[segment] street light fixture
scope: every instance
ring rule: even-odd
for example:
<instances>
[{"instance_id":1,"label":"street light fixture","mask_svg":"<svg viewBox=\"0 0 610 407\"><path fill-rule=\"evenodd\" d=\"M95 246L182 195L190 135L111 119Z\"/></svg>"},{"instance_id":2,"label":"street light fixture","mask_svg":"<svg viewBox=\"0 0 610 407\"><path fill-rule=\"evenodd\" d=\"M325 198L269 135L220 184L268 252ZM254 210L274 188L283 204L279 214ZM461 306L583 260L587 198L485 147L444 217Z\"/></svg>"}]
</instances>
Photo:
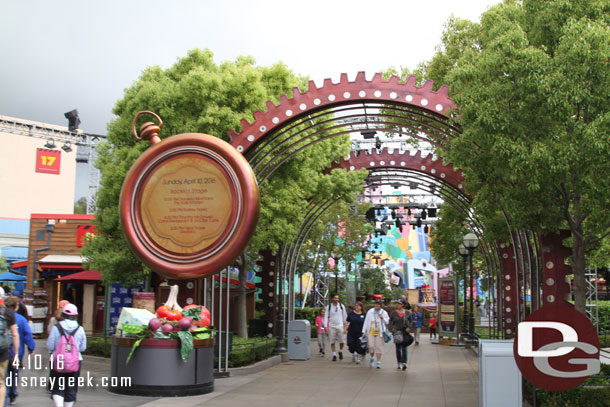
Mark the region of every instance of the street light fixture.
<instances>
[{"instance_id":1,"label":"street light fixture","mask_svg":"<svg viewBox=\"0 0 610 407\"><path fill-rule=\"evenodd\" d=\"M479 244L479 240L477 236L473 233L469 233L464 236L463 241L464 246L468 250L468 254L470 259L470 289L471 289L469 305L469 335L471 342L474 338L474 324L473 301L473 251L477 248Z\"/></svg>"},{"instance_id":2,"label":"street light fixture","mask_svg":"<svg viewBox=\"0 0 610 407\"><path fill-rule=\"evenodd\" d=\"M467 328L467 308L466 304L467 298L467 259L470 252L466 248L463 243L460 243L458 250L460 255L463 259L463 306L462 331L462 335L465 335Z\"/></svg>"}]
</instances>

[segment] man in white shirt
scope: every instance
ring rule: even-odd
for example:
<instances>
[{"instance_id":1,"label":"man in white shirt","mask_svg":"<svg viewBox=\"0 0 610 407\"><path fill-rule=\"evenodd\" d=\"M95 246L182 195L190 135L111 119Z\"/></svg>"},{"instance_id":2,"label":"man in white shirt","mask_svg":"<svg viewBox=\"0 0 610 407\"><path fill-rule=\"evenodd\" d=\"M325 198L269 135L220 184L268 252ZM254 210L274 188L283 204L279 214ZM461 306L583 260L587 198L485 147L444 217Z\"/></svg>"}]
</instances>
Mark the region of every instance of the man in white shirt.
<instances>
[{"instance_id":1,"label":"man in white shirt","mask_svg":"<svg viewBox=\"0 0 610 407\"><path fill-rule=\"evenodd\" d=\"M342 352L345 341L345 336L347 313L344 305L339 303L339 295L335 294L332 298L332 302L328 306L324 318L324 325L329 327L329 337L333 354L332 361L336 361L337 357L335 343L339 342L339 359L342 360L343 356Z\"/></svg>"}]
</instances>

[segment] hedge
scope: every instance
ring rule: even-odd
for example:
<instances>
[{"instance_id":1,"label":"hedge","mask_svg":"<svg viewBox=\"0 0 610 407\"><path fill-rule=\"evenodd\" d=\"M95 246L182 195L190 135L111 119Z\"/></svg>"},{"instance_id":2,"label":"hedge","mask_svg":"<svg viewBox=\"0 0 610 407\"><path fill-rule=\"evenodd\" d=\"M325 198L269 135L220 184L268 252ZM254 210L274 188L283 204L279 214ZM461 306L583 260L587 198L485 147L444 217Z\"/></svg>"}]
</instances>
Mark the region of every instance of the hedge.
<instances>
[{"instance_id":1,"label":"hedge","mask_svg":"<svg viewBox=\"0 0 610 407\"><path fill-rule=\"evenodd\" d=\"M541 407L610 407L610 365L603 365L602 363L600 373L587 379L583 384L573 389L562 391L548 391L539 389L536 391L537 399L537 405Z\"/></svg>"},{"instance_id":2,"label":"hedge","mask_svg":"<svg viewBox=\"0 0 610 407\"><path fill-rule=\"evenodd\" d=\"M276 343L276 338L253 338L245 339L234 337L232 349L229 353L229 357L228 364L229 368L235 368L251 364L265 359L272 355L275 349ZM217 367L218 361L216 356L213 364ZM224 360L222 362L224 366Z\"/></svg>"},{"instance_id":3,"label":"hedge","mask_svg":"<svg viewBox=\"0 0 610 407\"><path fill-rule=\"evenodd\" d=\"M111 353L111 346L112 338L107 336L106 340L102 337L87 337L87 347L83 354L88 355L107 357L110 357Z\"/></svg>"}]
</instances>

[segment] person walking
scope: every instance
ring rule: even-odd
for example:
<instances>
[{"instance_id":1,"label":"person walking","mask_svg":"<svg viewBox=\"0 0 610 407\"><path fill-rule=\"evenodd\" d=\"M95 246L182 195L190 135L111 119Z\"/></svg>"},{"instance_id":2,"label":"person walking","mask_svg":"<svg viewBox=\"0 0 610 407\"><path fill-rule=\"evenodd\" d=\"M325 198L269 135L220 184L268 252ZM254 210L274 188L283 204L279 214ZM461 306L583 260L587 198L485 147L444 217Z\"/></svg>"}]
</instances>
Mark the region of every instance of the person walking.
<instances>
[{"instance_id":1,"label":"person walking","mask_svg":"<svg viewBox=\"0 0 610 407\"><path fill-rule=\"evenodd\" d=\"M5 405L10 404L14 404L18 396L17 386L19 378L19 367L23 365L23 356L25 352L25 346L27 345L29 351L29 355L33 355L36 346L28 320L21 315L18 311L20 302L19 298L15 296L11 296L5 300L5 306L10 309L14 309L19 336L19 347L18 356L19 366L15 363L9 363L7 373L7 387ZM10 360L14 361L14 352L12 348L10 348Z\"/></svg>"},{"instance_id":2,"label":"person walking","mask_svg":"<svg viewBox=\"0 0 610 407\"><path fill-rule=\"evenodd\" d=\"M415 333L415 345L419 345L420 332L421 330L423 320L423 316L421 312L419 311L419 307L414 305L412 313L412 318L413 322L412 325L414 329Z\"/></svg>"},{"instance_id":3,"label":"person walking","mask_svg":"<svg viewBox=\"0 0 610 407\"><path fill-rule=\"evenodd\" d=\"M12 339L12 343L13 355L18 355L19 351L19 337L14 308L5 307L4 304L0 307L0 329L4 338L0 338L0 343L1 347L0 352L0 400L5 400L6 394L6 388L5 379L8 365L18 363L18 361L10 360L10 349L9 334ZM0 298L4 299L4 291L0 286Z\"/></svg>"},{"instance_id":4,"label":"person walking","mask_svg":"<svg viewBox=\"0 0 610 407\"><path fill-rule=\"evenodd\" d=\"M319 355L324 358L325 352L325 346L328 339L328 326L324 324L326 310L323 306L322 308L320 308L318 316L316 317L315 324L317 328L317 334L319 349Z\"/></svg>"},{"instance_id":5,"label":"person walking","mask_svg":"<svg viewBox=\"0 0 610 407\"><path fill-rule=\"evenodd\" d=\"M377 368L380 369L384 343L383 334L385 327L389 321L389 317L386 311L381 307L382 303L382 300L378 300L375 304L375 306L368 311L366 315L362 330L362 335L368 335L368 344L370 356L369 366L373 367L375 363L375 356L377 361Z\"/></svg>"},{"instance_id":6,"label":"person walking","mask_svg":"<svg viewBox=\"0 0 610 407\"><path fill-rule=\"evenodd\" d=\"M430 339L437 339L437 321L436 314L434 313L432 313L430 318L429 321L430 335Z\"/></svg>"},{"instance_id":7,"label":"person walking","mask_svg":"<svg viewBox=\"0 0 610 407\"><path fill-rule=\"evenodd\" d=\"M362 336L362 330L365 318L363 302L356 302L353 310L348 314L346 322L347 324L347 341L348 349L352 354L353 361L358 364L360 364L365 354L365 348L362 347L360 340Z\"/></svg>"},{"instance_id":8,"label":"person walking","mask_svg":"<svg viewBox=\"0 0 610 407\"><path fill-rule=\"evenodd\" d=\"M58 323L61 318L62 313L63 309L66 305L70 304L70 302L66 300L62 300L58 302L58 307L55 311L53 315L49 320L49 322L47 326L47 335L51 335L50 334L54 326Z\"/></svg>"},{"instance_id":9,"label":"person walking","mask_svg":"<svg viewBox=\"0 0 610 407\"><path fill-rule=\"evenodd\" d=\"M405 309L405 304L401 298L397 303L396 309L391 314L389 323L396 340L396 334L400 333L404 339L400 344L395 342L397 365L397 370L407 370L407 351L408 343L406 340L408 332L412 325L412 315L410 311Z\"/></svg>"},{"instance_id":10,"label":"person walking","mask_svg":"<svg viewBox=\"0 0 610 407\"><path fill-rule=\"evenodd\" d=\"M47 341L47 349L52 353L51 358L51 363L57 362L51 371L51 377L55 379L51 388L52 398L56 407L72 407L77 397L78 385L78 379L82 365L82 353L86 348L86 336L84 330L77 322L78 310L74 304L68 304L63 307L63 311L60 318L61 320L55 325L51 331ZM70 373L62 373L55 370L62 362L54 360L55 352L62 335L74 337L74 342L78 349L78 358L79 362L77 371ZM64 351L61 349L57 349L59 354Z\"/></svg>"},{"instance_id":11,"label":"person walking","mask_svg":"<svg viewBox=\"0 0 610 407\"><path fill-rule=\"evenodd\" d=\"M342 351L345 343L345 324L347 317L347 313L344 305L339 302L339 294L333 294L332 301L328 306L324 319L324 323L329 329L329 338L333 355L332 362L337 361L336 343L339 343L339 350L338 355L340 360L344 359Z\"/></svg>"}]
</instances>

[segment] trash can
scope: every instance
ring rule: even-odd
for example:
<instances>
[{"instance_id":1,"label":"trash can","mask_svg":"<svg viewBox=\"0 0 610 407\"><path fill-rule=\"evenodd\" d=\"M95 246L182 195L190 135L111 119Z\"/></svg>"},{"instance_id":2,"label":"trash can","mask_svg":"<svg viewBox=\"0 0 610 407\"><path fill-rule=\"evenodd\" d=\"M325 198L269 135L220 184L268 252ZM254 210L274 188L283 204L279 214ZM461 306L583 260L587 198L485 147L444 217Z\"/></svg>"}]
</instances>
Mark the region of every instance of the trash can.
<instances>
[{"instance_id":1,"label":"trash can","mask_svg":"<svg viewBox=\"0 0 610 407\"><path fill-rule=\"evenodd\" d=\"M479 340L479 407L522 407L522 378L513 355L513 340Z\"/></svg>"},{"instance_id":2,"label":"trash can","mask_svg":"<svg viewBox=\"0 0 610 407\"><path fill-rule=\"evenodd\" d=\"M311 356L310 348L311 340L311 326L309 320L294 320L289 322L288 327L288 347L289 359L294 360L308 360Z\"/></svg>"}]
</instances>

